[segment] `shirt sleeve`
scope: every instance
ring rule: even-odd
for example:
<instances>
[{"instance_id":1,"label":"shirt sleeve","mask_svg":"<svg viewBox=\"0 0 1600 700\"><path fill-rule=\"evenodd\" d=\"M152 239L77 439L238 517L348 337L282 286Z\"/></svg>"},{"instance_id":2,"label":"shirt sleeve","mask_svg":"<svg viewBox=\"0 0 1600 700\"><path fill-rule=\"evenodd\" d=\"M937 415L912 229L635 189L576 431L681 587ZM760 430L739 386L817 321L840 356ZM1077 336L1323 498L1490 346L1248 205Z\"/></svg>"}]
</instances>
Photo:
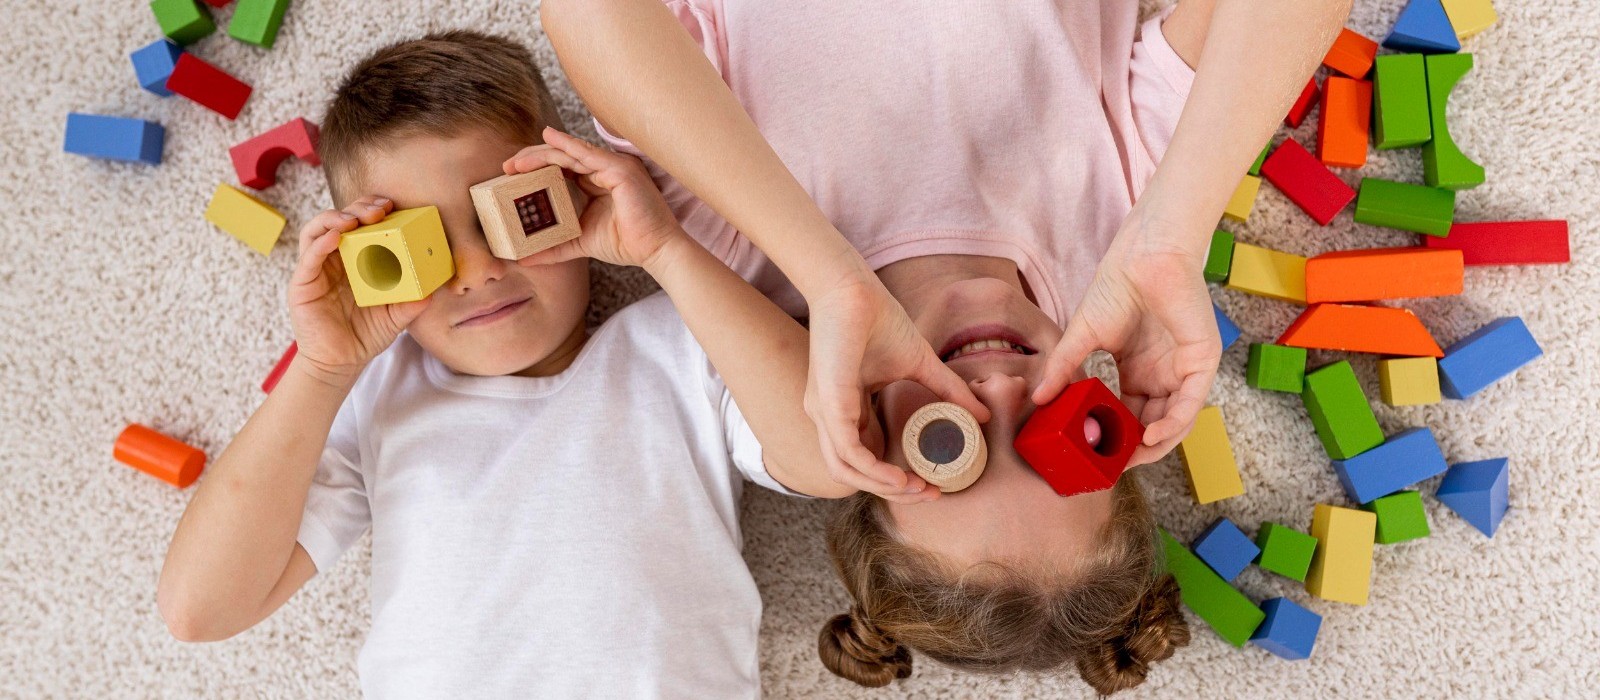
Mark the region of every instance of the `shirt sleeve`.
<instances>
[{"instance_id":1,"label":"shirt sleeve","mask_svg":"<svg viewBox=\"0 0 1600 700\"><path fill-rule=\"evenodd\" d=\"M371 527L371 514L364 476L361 470L358 392L352 392L337 415L322 453L318 468L307 496L297 540L307 550L319 573L330 570L346 550Z\"/></svg>"},{"instance_id":2,"label":"shirt sleeve","mask_svg":"<svg viewBox=\"0 0 1600 700\"><path fill-rule=\"evenodd\" d=\"M705 386L707 395L719 419L722 432L733 464L747 480L765 488L790 496L809 498L784 486L768 473L764 461L764 450L722 379L702 352L702 356L705 360Z\"/></svg>"},{"instance_id":3,"label":"shirt sleeve","mask_svg":"<svg viewBox=\"0 0 1600 700\"><path fill-rule=\"evenodd\" d=\"M1143 146L1155 163L1160 161L1171 141L1194 79L1194 70L1187 65L1167 41L1162 30L1162 24L1173 11L1170 7L1145 22L1142 26L1139 39L1135 44L1130 65L1129 92L1134 120Z\"/></svg>"}]
</instances>

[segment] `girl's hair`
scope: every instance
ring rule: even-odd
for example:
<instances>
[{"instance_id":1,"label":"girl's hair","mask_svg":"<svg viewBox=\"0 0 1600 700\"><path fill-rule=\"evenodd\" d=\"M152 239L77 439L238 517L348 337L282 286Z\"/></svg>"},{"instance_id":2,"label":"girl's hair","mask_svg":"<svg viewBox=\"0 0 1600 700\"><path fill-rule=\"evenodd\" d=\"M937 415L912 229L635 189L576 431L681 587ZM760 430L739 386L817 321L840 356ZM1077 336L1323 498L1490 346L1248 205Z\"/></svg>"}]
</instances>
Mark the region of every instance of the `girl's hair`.
<instances>
[{"instance_id":1,"label":"girl's hair","mask_svg":"<svg viewBox=\"0 0 1600 700\"><path fill-rule=\"evenodd\" d=\"M819 655L830 672L865 686L878 687L911 675L913 649L954 668L978 672L1049 671L1074 663L1081 677L1103 696L1142 684L1152 663L1166 659L1189 641L1189 631L1180 609L1176 582L1158 569L1153 520L1132 474L1124 474L1113 491L1113 516L1104 529L1096 552L1069 572L1030 576L1019 568L988 561L954 573L932 555L900 540L883 501L864 492L846 499L828 528L829 549L837 572L857 604L825 625L819 639Z\"/></svg>"}]
</instances>

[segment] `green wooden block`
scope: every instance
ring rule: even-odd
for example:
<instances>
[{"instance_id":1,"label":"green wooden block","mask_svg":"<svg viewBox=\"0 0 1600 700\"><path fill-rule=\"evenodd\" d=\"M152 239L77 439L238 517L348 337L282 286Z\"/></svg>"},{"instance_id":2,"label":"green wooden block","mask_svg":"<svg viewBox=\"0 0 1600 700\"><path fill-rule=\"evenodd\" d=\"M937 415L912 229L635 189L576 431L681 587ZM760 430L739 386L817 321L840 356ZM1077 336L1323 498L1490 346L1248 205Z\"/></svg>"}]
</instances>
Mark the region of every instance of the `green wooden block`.
<instances>
[{"instance_id":1,"label":"green wooden block","mask_svg":"<svg viewBox=\"0 0 1600 700\"><path fill-rule=\"evenodd\" d=\"M1432 138L1432 130L1425 61L1423 54L1398 54L1377 57L1375 64L1374 111L1374 140L1377 148L1381 150L1400 148L1425 144Z\"/></svg>"},{"instance_id":2,"label":"green wooden block","mask_svg":"<svg viewBox=\"0 0 1600 700\"><path fill-rule=\"evenodd\" d=\"M191 44L215 31L215 26L210 15L197 4L196 0L152 0L150 7L163 34L179 45Z\"/></svg>"},{"instance_id":3,"label":"green wooden block","mask_svg":"<svg viewBox=\"0 0 1600 700\"><path fill-rule=\"evenodd\" d=\"M1455 212L1455 191L1367 177L1363 179L1360 186L1354 218L1357 222L1416 232L1443 238L1449 235Z\"/></svg>"},{"instance_id":4,"label":"green wooden block","mask_svg":"<svg viewBox=\"0 0 1600 700\"><path fill-rule=\"evenodd\" d=\"M1300 394L1304 388L1305 367L1307 358L1307 349L1258 343L1250 346L1247 370L1247 385L1259 389Z\"/></svg>"},{"instance_id":5,"label":"green wooden block","mask_svg":"<svg viewBox=\"0 0 1600 700\"><path fill-rule=\"evenodd\" d=\"M1431 534L1421 496L1418 491L1401 491L1393 494L1376 499L1362 506L1366 510L1375 513L1377 517L1376 542L1382 544L1390 544L1427 537Z\"/></svg>"},{"instance_id":6,"label":"green wooden block","mask_svg":"<svg viewBox=\"0 0 1600 700\"><path fill-rule=\"evenodd\" d=\"M1310 535L1276 523L1264 523L1258 532L1257 543L1262 552L1258 560L1258 566L1263 569L1303 583L1316 550L1317 540Z\"/></svg>"},{"instance_id":7,"label":"green wooden block","mask_svg":"<svg viewBox=\"0 0 1600 700\"><path fill-rule=\"evenodd\" d=\"M1425 60L1432 138L1423 148L1424 180L1430 186L1453 190L1469 189L1483 183L1485 179L1484 168L1466 157L1455 144L1449 133L1446 114L1449 97L1458 81L1473 68L1473 58L1471 53L1453 53L1427 56Z\"/></svg>"},{"instance_id":8,"label":"green wooden block","mask_svg":"<svg viewBox=\"0 0 1600 700\"><path fill-rule=\"evenodd\" d=\"M233 38L268 49L272 48L283 17L289 4L289 0L239 0L228 26L228 34Z\"/></svg>"},{"instance_id":9,"label":"green wooden block","mask_svg":"<svg viewBox=\"0 0 1600 700\"><path fill-rule=\"evenodd\" d=\"M1204 277L1207 282L1216 283L1223 283L1228 279L1231 264L1235 239L1231 233L1219 229L1214 232L1204 267Z\"/></svg>"},{"instance_id":10,"label":"green wooden block","mask_svg":"<svg viewBox=\"0 0 1600 700\"><path fill-rule=\"evenodd\" d=\"M1261 167L1272 149L1272 144L1269 142L1262 150L1248 172L1249 175L1255 176L1259 176Z\"/></svg>"},{"instance_id":11,"label":"green wooden block","mask_svg":"<svg viewBox=\"0 0 1600 700\"><path fill-rule=\"evenodd\" d=\"M1301 397L1315 427L1316 432L1330 458L1336 460L1348 459L1382 444L1385 438L1365 395L1348 361L1339 361L1307 374Z\"/></svg>"},{"instance_id":12,"label":"green wooden block","mask_svg":"<svg viewBox=\"0 0 1600 700\"><path fill-rule=\"evenodd\" d=\"M1266 616L1257 605L1214 572L1211 568L1163 529L1159 529L1165 555L1165 570L1172 574L1180 587L1182 601L1223 638L1235 647L1242 647Z\"/></svg>"}]
</instances>

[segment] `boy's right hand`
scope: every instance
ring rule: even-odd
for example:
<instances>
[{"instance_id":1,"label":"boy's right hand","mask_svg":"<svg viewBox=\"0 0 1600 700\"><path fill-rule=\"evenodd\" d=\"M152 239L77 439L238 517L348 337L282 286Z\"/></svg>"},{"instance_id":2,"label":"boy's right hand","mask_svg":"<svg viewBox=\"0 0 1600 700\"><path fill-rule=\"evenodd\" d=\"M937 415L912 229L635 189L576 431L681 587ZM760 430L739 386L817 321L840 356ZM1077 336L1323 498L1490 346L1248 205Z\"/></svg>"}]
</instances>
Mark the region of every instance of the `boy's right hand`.
<instances>
[{"instance_id":1,"label":"boy's right hand","mask_svg":"<svg viewBox=\"0 0 1600 700\"><path fill-rule=\"evenodd\" d=\"M295 338L299 348L297 359L315 377L334 386L346 386L353 383L368 362L391 344L401 331L427 307L428 299L410 302L366 307L357 307L337 250L342 235L361 226L379 222L393 209L393 203L386 198L368 196L357 200L341 210L325 210L308 222L299 233L299 261L288 286L287 301Z\"/></svg>"}]
</instances>

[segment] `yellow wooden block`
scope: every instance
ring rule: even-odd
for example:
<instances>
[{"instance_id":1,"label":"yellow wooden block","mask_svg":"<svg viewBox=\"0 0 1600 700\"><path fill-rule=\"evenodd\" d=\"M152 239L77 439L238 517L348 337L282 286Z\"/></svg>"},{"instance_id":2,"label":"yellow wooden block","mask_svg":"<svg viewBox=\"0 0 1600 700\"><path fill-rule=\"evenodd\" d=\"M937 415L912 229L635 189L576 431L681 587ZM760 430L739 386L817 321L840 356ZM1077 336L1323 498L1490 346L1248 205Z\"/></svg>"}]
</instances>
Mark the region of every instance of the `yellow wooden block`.
<instances>
[{"instance_id":1,"label":"yellow wooden block","mask_svg":"<svg viewBox=\"0 0 1600 700\"><path fill-rule=\"evenodd\" d=\"M1237 187L1224 211L1224 217L1239 222L1246 222L1251 213L1261 184L1261 178L1253 175L1246 175Z\"/></svg>"},{"instance_id":2,"label":"yellow wooden block","mask_svg":"<svg viewBox=\"0 0 1600 700\"><path fill-rule=\"evenodd\" d=\"M1498 17L1491 0L1443 0L1443 5L1450 22L1458 38L1463 40L1475 35L1495 24Z\"/></svg>"},{"instance_id":3,"label":"yellow wooden block","mask_svg":"<svg viewBox=\"0 0 1600 700\"><path fill-rule=\"evenodd\" d=\"M339 249L357 305L363 307L424 299L454 276L453 260L437 208L428 206L394 212L381 222L358 228L342 236Z\"/></svg>"},{"instance_id":4,"label":"yellow wooden block","mask_svg":"<svg viewBox=\"0 0 1600 700\"><path fill-rule=\"evenodd\" d=\"M1199 412L1194 427L1179 445L1180 455L1185 465L1192 491L1201 505L1244 494L1244 488L1220 408L1210 405Z\"/></svg>"},{"instance_id":5,"label":"yellow wooden block","mask_svg":"<svg viewBox=\"0 0 1600 700\"><path fill-rule=\"evenodd\" d=\"M1436 358L1429 357L1387 359L1379 361L1379 371L1381 392L1384 403L1394 406L1430 405L1441 402L1441 392Z\"/></svg>"},{"instance_id":6,"label":"yellow wooden block","mask_svg":"<svg viewBox=\"0 0 1600 700\"><path fill-rule=\"evenodd\" d=\"M1307 593L1329 600L1364 606L1368 601L1377 518L1374 512L1316 504L1310 533L1318 542L1305 583Z\"/></svg>"},{"instance_id":7,"label":"yellow wooden block","mask_svg":"<svg viewBox=\"0 0 1600 700\"><path fill-rule=\"evenodd\" d=\"M1226 287L1249 293L1302 304L1306 303L1305 280L1307 258L1236 242Z\"/></svg>"},{"instance_id":8,"label":"yellow wooden block","mask_svg":"<svg viewBox=\"0 0 1600 700\"><path fill-rule=\"evenodd\" d=\"M219 184L204 214L205 219L236 238L263 255L268 255L278 240L286 224L286 218L271 206L252 196L227 184Z\"/></svg>"}]
</instances>

